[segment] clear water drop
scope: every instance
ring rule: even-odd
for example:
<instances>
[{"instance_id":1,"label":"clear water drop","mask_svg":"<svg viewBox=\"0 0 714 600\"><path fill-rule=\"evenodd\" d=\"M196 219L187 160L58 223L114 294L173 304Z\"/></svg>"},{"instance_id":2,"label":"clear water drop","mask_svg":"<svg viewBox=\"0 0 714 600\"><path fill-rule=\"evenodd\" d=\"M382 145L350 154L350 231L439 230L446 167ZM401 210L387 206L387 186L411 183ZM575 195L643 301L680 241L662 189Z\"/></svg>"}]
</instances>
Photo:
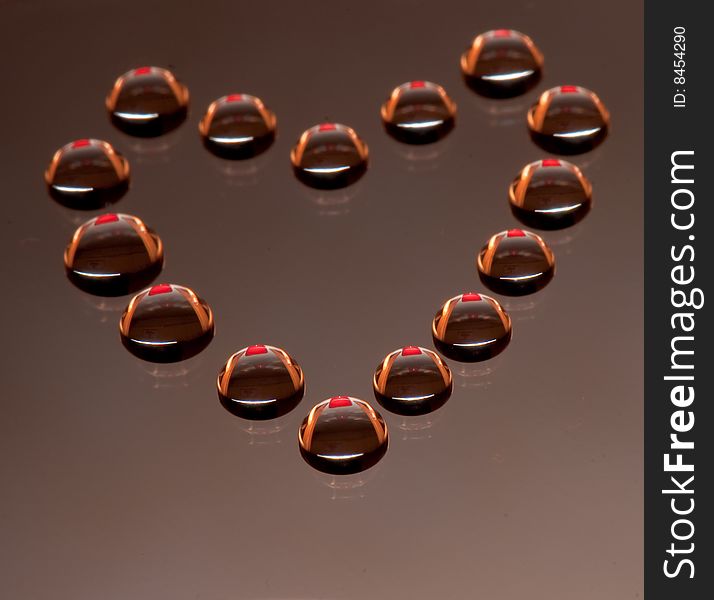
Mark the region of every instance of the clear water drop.
<instances>
[{"instance_id":1,"label":"clear water drop","mask_svg":"<svg viewBox=\"0 0 714 600\"><path fill-rule=\"evenodd\" d=\"M144 290L133 297L120 319L120 332L122 343L132 354L146 361L161 363L177 362L192 357L204 349L212 340L214 333L214 322L213 313L207 303L189 288L174 284L160 284Z\"/></svg>"},{"instance_id":2,"label":"clear water drop","mask_svg":"<svg viewBox=\"0 0 714 600\"><path fill-rule=\"evenodd\" d=\"M222 97L211 103L199 124L199 130L205 147L218 156L229 159L245 159L254 157L266 151L273 143L276 133L276 118L273 112L266 108L259 98L246 94L231 94Z\"/></svg>"},{"instance_id":3,"label":"clear water drop","mask_svg":"<svg viewBox=\"0 0 714 600\"><path fill-rule=\"evenodd\" d=\"M455 126L456 106L442 86L428 81L413 81L396 87L381 108L381 117L386 130L393 137L402 142L412 144L424 144L438 141L447 135Z\"/></svg>"},{"instance_id":4,"label":"clear water drop","mask_svg":"<svg viewBox=\"0 0 714 600\"><path fill-rule=\"evenodd\" d=\"M367 169L368 161L368 148L352 128L337 123L324 123L305 130L291 152L290 158L296 177L308 186L321 189L335 189L344 187L354 183L363 176Z\"/></svg>"},{"instance_id":5,"label":"clear water drop","mask_svg":"<svg viewBox=\"0 0 714 600\"><path fill-rule=\"evenodd\" d=\"M592 185L577 166L561 159L545 159L530 163L524 167L509 187L509 203L514 216L525 225L539 229L552 230L566 228L582 220L590 211L592 203Z\"/></svg>"},{"instance_id":6,"label":"clear water drop","mask_svg":"<svg viewBox=\"0 0 714 600\"><path fill-rule=\"evenodd\" d=\"M129 135L140 137L155 137L166 133L178 127L186 118L188 110L189 96L188 88L176 79L171 71L159 67L147 66L133 69L118 77L106 99L106 106L113 124L119 129Z\"/></svg>"},{"instance_id":7,"label":"clear water drop","mask_svg":"<svg viewBox=\"0 0 714 600\"><path fill-rule=\"evenodd\" d=\"M446 357L461 362L477 362L489 359L501 353L508 345L512 336L511 318L494 298L480 293L468 292L448 299L436 314L432 323L432 336L437 350Z\"/></svg>"},{"instance_id":8,"label":"clear water drop","mask_svg":"<svg viewBox=\"0 0 714 600\"><path fill-rule=\"evenodd\" d=\"M151 283L162 270L164 254L162 242L158 235L146 226L142 220L135 216L118 213L110 213L88 220L77 229L64 253L64 260L67 276L74 285L86 292L100 296L118 296L136 292Z\"/></svg>"},{"instance_id":9,"label":"clear water drop","mask_svg":"<svg viewBox=\"0 0 714 600\"><path fill-rule=\"evenodd\" d=\"M467 84L476 92L487 97L502 98L517 96L526 92L538 83L542 75L543 56L530 37L520 32L509 29L498 29L479 34L461 57L461 70Z\"/></svg>"},{"instance_id":10,"label":"clear water drop","mask_svg":"<svg viewBox=\"0 0 714 600\"><path fill-rule=\"evenodd\" d=\"M599 97L593 92L583 87L571 85L565 85L552 88L542 93L538 101L527 112L527 123L533 141L548 152L567 155L586 152L598 146L607 136L610 124L610 115Z\"/></svg>"},{"instance_id":11,"label":"clear water drop","mask_svg":"<svg viewBox=\"0 0 714 600\"><path fill-rule=\"evenodd\" d=\"M401 415L422 415L433 412L445 404L451 394L453 386L451 372L445 362L434 352L425 348L414 346L409 346L389 353L377 367L373 377L373 387L376 399L381 406L393 413Z\"/></svg>"},{"instance_id":12,"label":"clear water drop","mask_svg":"<svg viewBox=\"0 0 714 600\"><path fill-rule=\"evenodd\" d=\"M63 146L56 151L44 175L50 196L59 203L69 208L81 210L95 210L116 202L122 198L129 188L130 170L128 161L109 143L98 139L79 139Z\"/></svg>"},{"instance_id":13,"label":"clear water drop","mask_svg":"<svg viewBox=\"0 0 714 600\"><path fill-rule=\"evenodd\" d=\"M353 397L343 396L336 396L314 406L301 425L298 436L300 452L306 462L319 471L339 475L347 475L366 470L376 464L386 453L388 446L388 433L386 424L380 414L368 403Z\"/></svg>"},{"instance_id":14,"label":"clear water drop","mask_svg":"<svg viewBox=\"0 0 714 600\"><path fill-rule=\"evenodd\" d=\"M518 229L505 230L491 237L481 250L477 258L477 267L480 279L490 290L503 295L512 296L520 296L533 293L545 287L552 279L555 273L555 258L552 251L541 237L534 233Z\"/></svg>"},{"instance_id":15,"label":"clear water drop","mask_svg":"<svg viewBox=\"0 0 714 600\"><path fill-rule=\"evenodd\" d=\"M304 376L301 368L289 354L280 348L267 345L252 345L233 354L219 373L217 383L219 399L226 410L239 417L251 420L264 420L278 418L293 410L302 399L305 387Z\"/></svg>"}]
</instances>

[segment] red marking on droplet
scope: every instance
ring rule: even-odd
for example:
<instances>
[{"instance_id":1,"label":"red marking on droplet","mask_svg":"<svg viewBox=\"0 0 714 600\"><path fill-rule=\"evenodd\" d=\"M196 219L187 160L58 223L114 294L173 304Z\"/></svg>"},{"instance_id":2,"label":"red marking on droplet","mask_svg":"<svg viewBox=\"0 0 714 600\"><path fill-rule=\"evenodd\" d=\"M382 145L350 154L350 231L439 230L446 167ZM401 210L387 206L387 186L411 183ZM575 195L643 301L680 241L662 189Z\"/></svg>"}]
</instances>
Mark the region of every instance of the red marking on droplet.
<instances>
[{"instance_id":1,"label":"red marking on droplet","mask_svg":"<svg viewBox=\"0 0 714 600\"><path fill-rule=\"evenodd\" d=\"M95 225L99 225L112 222L116 222L120 219L117 214L105 214L96 218Z\"/></svg>"},{"instance_id":2,"label":"red marking on droplet","mask_svg":"<svg viewBox=\"0 0 714 600\"><path fill-rule=\"evenodd\" d=\"M243 95L241 94L231 94L225 97L225 102L238 102L243 100Z\"/></svg>"},{"instance_id":3,"label":"red marking on droplet","mask_svg":"<svg viewBox=\"0 0 714 600\"><path fill-rule=\"evenodd\" d=\"M328 407L331 408L337 408L351 406L352 404L351 400L346 396L337 396L330 399Z\"/></svg>"},{"instance_id":4,"label":"red marking on droplet","mask_svg":"<svg viewBox=\"0 0 714 600\"><path fill-rule=\"evenodd\" d=\"M71 146L73 148L85 147L90 145L92 140L88 139L80 139L75 141L74 141Z\"/></svg>"},{"instance_id":5,"label":"red marking on droplet","mask_svg":"<svg viewBox=\"0 0 714 600\"><path fill-rule=\"evenodd\" d=\"M352 400L349 399L349 396L335 396L334 398L330 398L330 404L328 404L329 408L341 408L345 406L352 406Z\"/></svg>"},{"instance_id":6,"label":"red marking on droplet","mask_svg":"<svg viewBox=\"0 0 714 600\"><path fill-rule=\"evenodd\" d=\"M543 167L556 167L561 166L561 164L559 160L555 159L545 159L541 161L541 163Z\"/></svg>"},{"instance_id":7,"label":"red marking on droplet","mask_svg":"<svg viewBox=\"0 0 714 600\"><path fill-rule=\"evenodd\" d=\"M141 67L134 70L134 75L145 75L150 73L152 69L152 67L146 66L142 67Z\"/></svg>"},{"instance_id":8,"label":"red marking on droplet","mask_svg":"<svg viewBox=\"0 0 714 600\"><path fill-rule=\"evenodd\" d=\"M514 237L526 237L526 235L523 230L519 229L509 229L507 233L507 237L511 238Z\"/></svg>"},{"instance_id":9,"label":"red marking on droplet","mask_svg":"<svg viewBox=\"0 0 714 600\"><path fill-rule=\"evenodd\" d=\"M411 81L409 85L411 89L416 88L422 88L426 87L426 83L423 81Z\"/></svg>"},{"instance_id":10,"label":"red marking on droplet","mask_svg":"<svg viewBox=\"0 0 714 600\"><path fill-rule=\"evenodd\" d=\"M422 353L420 349L421 348L419 348L415 346L407 346L402 349L401 353L403 356L407 356L418 355Z\"/></svg>"},{"instance_id":11,"label":"red marking on droplet","mask_svg":"<svg viewBox=\"0 0 714 600\"><path fill-rule=\"evenodd\" d=\"M247 349L244 356L250 356L262 354L266 354L268 351L265 345L250 345Z\"/></svg>"},{"instance_id":12,"label":"red marking on droplet","mask_svg":"<svg viewBox=\"0 0 714 600\"><path fill-rule=\"evenodd\" d=\"M578 90L577 86L571 85L565 85L560 87L560 92L563 93L574 93L578 92Z\"/></svg>"},{"instance_id":13,"label":"red marking on droplet","mask_svg":"<svg viewBox=\"0 0 714 600\"><path fill-rule=\"evenodd\" d=\"M493 31L493 36L496 37L510 37L511 35L511 30L507 29L499 29Z\"/></svg>"},{"instance_id":14,"label":"red marking on droplet","mask_svg":"<svg viewBox=\"0 0 714 600\"><path fill-rule=\"evenodd\" d=\"M158 284L160 285L153 286L147 295L151 296L168 293L172 292L172 287L168 284Z\"/></svg>"},{"instance_id":15,"label":"red marking on droplet","mask_svg":"<svg viewBox=\"0 0 714 600\"><path fill-rule=\"evenodd\" d=\"M318 131L331 131L336 130L336 125L332 123L323 123L318 126Z\"/></svg>"},{"instance_id":16,"label":"red marking on droplet","mask_svg":"<svg viewBox=\"0 0 714 600\"><path fill-rule=\"evenodd\" d=\"M461 297L462 302L481 301L482 299L481 295L477 293L470 292L468 293L462 294L462 299Z\"/></svg>"}]
</instances>

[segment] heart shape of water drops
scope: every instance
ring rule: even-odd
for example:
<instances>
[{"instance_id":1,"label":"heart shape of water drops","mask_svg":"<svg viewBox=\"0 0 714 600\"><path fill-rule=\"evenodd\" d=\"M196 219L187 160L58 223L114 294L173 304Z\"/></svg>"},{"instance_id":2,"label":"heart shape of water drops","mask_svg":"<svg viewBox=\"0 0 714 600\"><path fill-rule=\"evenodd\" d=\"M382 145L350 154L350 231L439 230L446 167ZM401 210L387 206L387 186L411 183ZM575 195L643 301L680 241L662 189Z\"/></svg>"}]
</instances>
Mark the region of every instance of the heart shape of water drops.
<instances>
[{"instance_id":1,"label":"heart shape of water drops","mask_svg":"<svg viewBox=\"0 0 714 600\"><path fill-rule=\"evenodd\" d=\"M213 336L213 318L209 306L191 290L174 284L160 284L137 294L132 300L123 317L121 326L122 340L127 348L142 359L170 362L187 358L201 351ZM113 123L128 133L138 134L143 126L149 126L150 135L165 133L185 120L189 92L168 71L153 67L140 67L119 78L107 101ZM341 124L323 123L308 130L303 134L290 155L297 178L314 188L339 188L353 183L363 175L367 166L367 147L352 129ZM224 158L248 158L265 151L273 142L275 130L275 117L256 97L243 94L230 94L213 102L199 125L205 147ZM429 82L413 81L396 88L382 109L382 117L388 132L398 139L412 143L431 142L444 136L453 128L455 107L441 86ZM200 328L190 336L191 348L184 351L176 339L157 340L131 334L131 325L141 312L152 313L152 302L165 306L172 297L175 310L179 303L191 309ZM479 346L485 342L465 344L447 342L443 339L450 318L457 313L484 306L497 313L501 308L497 301L485 295L466 293L447 301L435 320L433 332L435 342L444 354L458 360L479 360L490 357L503 350L510 339L510 318L501 336L488 341L502 343L497 352L484 354L458 347L459 353L453 352L453 346ZM143 81L148 77L160 78L172 91L177 103L165 114L160 109L133 111L126 107L117 107L122 86L133 80ZM213 127L215 122L223 123L246 113L247 106L258 116L259 130L249 135L224 135ZM417 98L410 103L422 107L426 104L425 93L436 97L447 112L428 119L398 111L410 96ZM137 218L109 213L91 222L92 227L113 223L128 224L138 233L148 234L149 230ZM71 144L73 150L85 147L102 147L108 157L114 151L103 146L104 142L90 140ZM503 233L497 242L512 237L542 240L533 234L512 230ZM252 355L248 347L232 356L229 363ZM342 404L330 401L325 409L342 408ZM326 149L331 150L331 160L325 165ZM571 93L578 90L565 90L563 85L561 93ZM493 37L509 37L496 32ZM409 356L404 348L399 356ZM354 401L343 406L359 406ZM484 280L485 273L480 267L479 272ZM506 318L499 316L502 323L506 325ZM436 325L438 318L445 326ZM287 362L293 360L285 353Z\"/></svg>"}]
</instances>

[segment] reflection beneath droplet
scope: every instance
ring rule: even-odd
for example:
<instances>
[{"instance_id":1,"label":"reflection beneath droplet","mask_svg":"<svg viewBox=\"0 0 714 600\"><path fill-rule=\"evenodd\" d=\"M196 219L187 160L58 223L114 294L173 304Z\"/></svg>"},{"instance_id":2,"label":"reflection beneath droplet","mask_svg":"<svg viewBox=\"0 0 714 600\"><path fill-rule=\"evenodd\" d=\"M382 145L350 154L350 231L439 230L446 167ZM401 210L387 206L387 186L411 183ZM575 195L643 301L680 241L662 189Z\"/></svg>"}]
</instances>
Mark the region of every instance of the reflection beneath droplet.
<instances>
[{"instance_id":1,"label":"reflection beneath droplet","mask_svg":"<svg viewBox=\"0 0 714 600\"><path fill-rule=\"evenodd\" d=\"M246 442L248 446L257 447L267 447L292 442L294 434L292 428L288 427L290 420L289 414L269 421L257 421L241 420L237 421L242 433L242 439Z\"/></svg>"},{"instance_id":2,"label":"reflection beneath droplet","mask_svg":"<svg viewBox=\"0 0 714 600\"><path fill-rule=\"evenodd\" d=\"M358 182L348 187L335 190L322 190L301 186L303 195L309 201L310 207L318 216L330 218L343 217L349 214L352 209L354 199L359 195L362 188L362 183Z\"/></svg>"},{"instance_id":3,"label":"reflection beneath droplet","mask_svg":"<svg viewBox=\"0 0 714 600\"><path fill-rule=\"evenodd\" d=\"M603 152L602 146L599 146L587 153L575 156L570 156L568 160L579 167L588 178L590 178L589 170L591 173L593 168L599 162L602 156Z\"/></svg>"},{"instance_id":4,"label":"reflection beneath droplet","mask_svg":"<svg viewBox=\"0 0 714 600\"><path fill-rule=\"evenodd\" d=\"M170 164L173 155L172 150L176 148L181 142L184 136L183 130L175 130L166 135L155 138L136 138L125 136L125 144L132 159L132 163L146 165L155 165Z\"/></svg>"},{"instance_id":5,"label":"reflection beneath droplet","mask_svg":"<svg viewBox=\"0 0 714 600\"><path fill-rule=\"evenodd\" d=\"M211 155L206 155L206 160L211 163L211 169L219 175L227 186L245 188L255 186L260 182L265 171L274 160L275 153L268 152L260 154L253 158L245 160L235 161L219 159Z\"/></svg>"},{"instance_id":6,"label":"reflection beneath droplet","mask_svg":"<svg viewBox=\"0 0 714 600\"><path fill-rule=\"evenodd\" d=\"M574 250L578 247L574 243L581 234L584 228L588 227L587 221L585 221L563 230L551 231L545 232L543 237L545 238L549 246L554 249L559 257L572 255Z\"/></svg>"},{"instance_id":7,"label":"reflection beneath droplet","mask_svg":"<svg viewBox=\"0 0 714 600\"><path fill-rule=\"evenodd\" d=\"M448 156L452 143L452 137L447 137L436 143L424 145L393 144L392 147L401 160L401 164L404 170L410 173L432 172L438 170Z\"/></svg>"},{"instance_id":8,"label":"reflection beneath droplet","mask_svg":"<svg viewBox=\"0 0 714 600\"><path fill-rule=\"evenodd\" d=\"M497 464L503 464L506 460L506 456L503 454L499 452L494 452L491 456L491 461Z\"/></svg>"},{"instance_id":9,"label":"reflection beneath droplet","mask_svg":"<svg viewBox=\"0 0 714 600\"><path fill-rule=\"evenodd\" d=\"M77 290L85 304L89 309L89 313L103 325L108 323L114 329L121 314L126 306L126 298L118 297L101 297L85 294Z\"/></svg>"},{"instance_id":10,"label":"reflection beneath droplet","mask_svg":"<svg viewBox=\"0 0 714 600\"><path fill-rule=\"evenodd\" d=\"M396 427L391 429L401 441L419 441L431 439L434 434L434 427L438 425L442 418L443 412L439 411L428 414L412 417L402 416Z\"/></svg>"},{"instance_id":11,"label":"reflection beneath droplet","mask_svg":"<svg viewBox=\"0 0 714 600\"><path fill-rule=\"evenodd\" d=\"M486 126L499 128L514 127L522 128L523 115L532 102L529 97L521 97L502 100L495 100L472 96L469 101L471 107L479 111L483 116L483 122Z\"/></svg>"},{"instance_id":12,"label":"reflection beneath droplet","mask_svg":"<svg viewBox=\"0 0 714 600\"><path fill-rule=\"evenodd\" d=\"M106 212L106 208L98 209L94 211L79 211L65 207L55 202L51 203L55 210L54 214L58 220L71 226L67 230L66 235L71 235L73 231L83 223L90 217L94 216L98 216Z\"/></svg>"},{"instance_id":13,"label":"reflection beneath droplet","mask_svg":"<svg viewBox=\"0 0 714 600\"><path fill-rule=\"evenodd\" d=\"M366 471L347 475L333 475L316 471L313 473L318 482L327 488L329 492L331 500L341 501L360 500L366 497L369 485L380 471L381 465L378 464Z\"/></svg>"},{"instance_id":14,"label":"reflection beneath droplet","mask_svg":"<svg viewBox=\"0 0 714 600\"><path fill-rule=\"evenodd\" d=\"M537 294L522 296L504 296L501 300L501 304L511 317L513 323L526 323L534 321L541 318L547 307L547 302L550 292L550 288L546 288Z\"/></svg>"},{"instance_id":15,"label":"reflection beneath droplet","mask_svg":"<svg viewBox=\"0 0 714 600\"><path fill-rule=\"evenodd\" d=\"M206 371L203 356L196 356L178 363L167 363L167 364L143 362L137 362L143 374L149 377L153 389L164 389L171 390L186 389L194 385L200 385L204 379L202 374Z\"/></svg>"},{"instance_id":16,"label":"reflection beneath droplet","mask_svg":"<svg viewBox=\"0 0 714 600\"><path fill-rule=\"evenodd\" d=\"M508 356L506 352L497 356L487 362L475 363L450 363L455 386L467 389L484 389L488 387L492 384L492 378L497 371L502 368L503 363L508 360Z\"/></svg>"}]
</instances>

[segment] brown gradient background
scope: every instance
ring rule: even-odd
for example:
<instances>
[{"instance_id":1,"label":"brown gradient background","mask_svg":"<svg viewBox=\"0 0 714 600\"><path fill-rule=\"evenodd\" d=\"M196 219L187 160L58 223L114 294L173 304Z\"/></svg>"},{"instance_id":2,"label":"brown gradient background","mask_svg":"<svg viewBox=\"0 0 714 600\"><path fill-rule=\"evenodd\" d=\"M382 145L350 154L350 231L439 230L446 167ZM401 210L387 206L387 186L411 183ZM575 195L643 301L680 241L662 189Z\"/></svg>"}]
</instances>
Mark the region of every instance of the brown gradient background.
<instances>
[{"instance_id":1,"label":"brown gradient background","mask_svg":"<svg viewBox=\"0 0 714 600\"><path fill-rule=\"evenodd\" d=\"M467 599L632 599L642 593L642 6L639 1L289 2L23 1L0 1L2 151L2 328L5 344L2 364L0 597L16 600L162 600ZM312 403L342 393L372 400L370 375L385 353L406 344L430 345L430 320L444 299L479 286L474 255L489 235L516 224L507 207L506 186L524 163L543 157L525 132L525 112L538 93L510 101L489 101L470 93L460 80L458 58L475 33L494 27L512 27L531 34L545 54L547 72L539 90L566 82L596 89L613 114L613 134L598 151L573 159L595 183L595 210L578 228L545 236L557 255L557 277L543 293L513 303L514 339L506 353L491 363L466 369L454 363L456 393L441 410L427 418L409 420L385 413L392 437L390 451L374 470L335 486L301 461L296 430ZM63 209L47 198L41 175L55 148L88 135L110 140L132 161L133 188L115 209L138 215L159 232L168 250L163 280L190 285L213 305L218 335L202 356L174 367L153 367L132 357L119 343L117 323L126 298L104 303L75 290L64 277L61 254L76 225L90 216ZM221 409L213 386L216 373L229 353L254 342L281 345L294 355L306 371L307 397L295 411L277 423L252 426ZM192 91L189 121L171 136L144 143L111 128L102 102L116 75L144 63L171 67ZM326 118L354 126L371 147L371 169L349 196L313 193L292 179L287 153L303 129ZM257 94L278 114L279 136L273 148L255 163L228 164L201 149L196 122L211 99L231 91ZM400 145L382 132L378 108L393 86L416 78L443 83L459 106L457 127L443 144L417 149Z\"/></svg>"}]
</instances>

